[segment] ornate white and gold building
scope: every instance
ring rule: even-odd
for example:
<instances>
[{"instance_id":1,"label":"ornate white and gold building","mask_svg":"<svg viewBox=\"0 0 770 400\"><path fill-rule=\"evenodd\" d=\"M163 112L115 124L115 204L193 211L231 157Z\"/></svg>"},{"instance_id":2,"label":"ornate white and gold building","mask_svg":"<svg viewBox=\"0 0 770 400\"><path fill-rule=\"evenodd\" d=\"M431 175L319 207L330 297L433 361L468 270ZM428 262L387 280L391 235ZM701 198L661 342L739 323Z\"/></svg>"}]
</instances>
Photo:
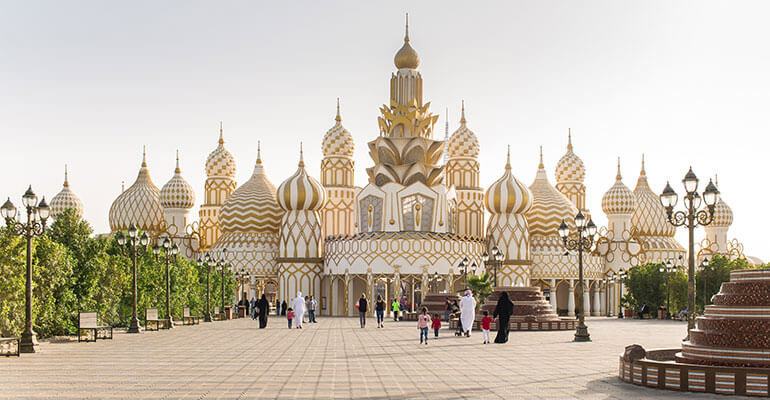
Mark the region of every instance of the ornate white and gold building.
<instances>
[{"instance_id":1,"label":"ornate white and gold building","mask_svg":"<svg viewBox=\"0 0 770 400\"><path fill-rule=\"evenodd\" d=\"M563 220L574 230L574 218L579 210L586 214L586 165L575 152L569 131L566 152L555 165L555 186L550 182L542 150L533 182L527 186L515 177L510 162L510 149L501 177L485 189L479 180L481 144L468 125L464 101L458 128L450 136L447 122L444 140L436 140L434 128L438 118L424 99L419 56L410 43L408 24L403 44L395 56L388 102L380 108L379 133L366 144L372 163L366 170L369 180L361 187L355 186L354 137L342 124L339 98L333 125L321 139L320 180L314 179L307 169L300 145L298 169L276 188L267 176L258 145L255 166L251 178L238 187L235 181L235 159L225 147L221 124L218 145L209 155L205 166L207 177L198 221L190 221L189 213L196 199L192 187L182 178L179 162L170 181L160 190L151 182L145 156L135 183L116 198L109 212L111 230L126 230L131 223L155 237L169 236L185 247L188 257L195 258L206 251L222 255L233 270L250 273L247 297L265 293L273 300L289 300L299 291L316 297L323 315L351 315L359 295L407 298L417 304L425 293L439 291L453 292L463 288L467 270L459 266L463 258L483 269L482 254L497 246L504 260L495 267L499 286L540 286L561 315L575 315L574 293L578 278L577 253L565 251L557 230ZM600 231L595 251L584 255L585 307L593 315L615 314L621 292L607 277L629 266L678 258L686 251L674 238L675 229L666 222L665 212L649 183L643 164L633 192L622 181L619 160L614 182L602 197L601 206L609 221ZM739 242L726 240L733 216L729 207L720 199L714 223L707 230L701 253L743 255ZM82 211L82 204L71 194L65 174L64 190L51 202L55 215L68 206Z\"/></svg>"}]
</instances>

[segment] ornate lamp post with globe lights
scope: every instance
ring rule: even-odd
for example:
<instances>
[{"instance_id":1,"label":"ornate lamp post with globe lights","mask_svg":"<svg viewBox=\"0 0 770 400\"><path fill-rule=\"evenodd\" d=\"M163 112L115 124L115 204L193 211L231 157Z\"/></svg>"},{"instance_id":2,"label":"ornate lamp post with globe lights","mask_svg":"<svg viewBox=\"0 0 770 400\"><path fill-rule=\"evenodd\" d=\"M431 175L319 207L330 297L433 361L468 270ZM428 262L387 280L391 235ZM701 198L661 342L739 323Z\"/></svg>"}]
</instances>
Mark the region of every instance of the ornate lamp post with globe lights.
<instances>
[{"instance_id":1,"label":"ornate lamp post with globe lights","mask_svg":"<svg viewBox=\"0 0 770 400\"><path fill-rule=\"evenodd\" d=\"M670 308L670 278L673 272L677 271L679 267L679 263L673 263L669 258L665 263L661 263L659 268L659 272L664 273L666 278L666 312L665 319L671 319ZM682 256L680 254L679 258L680 264L681 262Z\"/></svg>"},{"instance_id":2,"label":"ornate lamp post with globe lights","mask_svg":"<svg viewBox=\"0 0 770 400\"><path fill-rule=\"evenodd\" d=\"M211 261L211 257L207 252L203 257L198 259L198 265L200 269L205 267L206 275L206 310L204 316L204 322L212 322L213 320L211 313L210 300L210 275L211 269L210 265Z\"/></svg>"},{"instance_id":3,"label":"ornate lamp post with globe lights","mask_svg":"<svg viewBox=\"0 0 770 400\"><path fill-rule=\"evenodd\" d=\"M149 241L148 236L143 231L140 236L136 227L132 222L126 235L121 231L116 232L116 239L119 245L127 247L132 261L132 277L133 281L132 290L132 318L127 333L140 333L140 326L137 313L137 302L138 298L137 279L137 248L145 249Z\"/></svg>"},{"instance_id":4,"label":"ornate lamp post with globe lights","mask_svg":"<svg viewBox=\"0 0 770 400\"><path fill-rule=\"evenodd\" d=\"M50 214L50 209L43 196L40 202L30 186L22 197L22 203L26 209L27 217L26 223L15 221L17 210L9 198L0 209L0 215L5 220L7 230L14 235L24 237L26 241L26 274L25 297L25 326L22 334L19 351L23 353L32 353L36 352L35 346L37 345L36 334L33 329L32 310L32 238L45 234L46 221Z\"/></svg>"},{"instance_id":5,"label":"ornate lamp post with globe lights","mask_svg":"<svg viewBox=\"0 0 770 400\"><path fill-rule=\"evenodd\" d=\"M170 328L174 327L171 310L170 301L170 265L169 267L170 256L176 257L180 250L176 244L172 244L172 241L169 237L162 240L161 244L155 244L153 247L153 251L157 259L162 250L165 255L165 272L166 294L166 315L168 319Z\"/></svg>"},{"instance_id":6,"label":"ornate lamp post with globe lights","mask_svg":"<svg viewBox=\"0 0 770 400\"><path fill-rule=\"evenodd\" d=\"M695 328L695 262L694 239L694 229L699 225L704 226L708 225L713 221L716 203L719 199L719 191L710 179L704 191L702 200L708 208L699 210L701 203L701 197L697 192L699 181L691 167L682 181L686 193L684 199L685 210L673 212L678 199L678 195L667 182L666 186L659 199L666 211L668 222L675 227L686 226L688 230L688 330L685 340L689 340L691 330Z\"/></svg>"},{"instance_id":7,"label":"ornate lamp post with globe lights","mask_svg":"<svg viewBox=\"0 0 770 400\"><path fill-rule=\"evenodd\" d=\"M577 229L577 237L573 239L569 237L570 231L563 219L558 229L558 233L562 238L564 246L567 250L578 250L578 265L579 281L576 293L577 297L576 302L576 311L578 314L579 321L573 341L580 342L590 341L590 335L585 324L585 313L583 309L584 284L583 283L583 252L591 249L597 229L592 220L587 221L584 215L579 211L575 218L575 222Z\"/></svg>"},{"instance_id":8,"label":"ornate lamp post with globe lights","mask_svg":"<svg viewBox=\"0 0 770 400\"><path fill-rule=\"evenodd\" d=\"M502 263L504 255L495 244L491 251L491 255L485 251L482 255L482 260L486 266L490 260L494 270L494 279L493 284L496 288L498 283L497 278L497 274L498 268Z\"/></svg>"}]
</instances>

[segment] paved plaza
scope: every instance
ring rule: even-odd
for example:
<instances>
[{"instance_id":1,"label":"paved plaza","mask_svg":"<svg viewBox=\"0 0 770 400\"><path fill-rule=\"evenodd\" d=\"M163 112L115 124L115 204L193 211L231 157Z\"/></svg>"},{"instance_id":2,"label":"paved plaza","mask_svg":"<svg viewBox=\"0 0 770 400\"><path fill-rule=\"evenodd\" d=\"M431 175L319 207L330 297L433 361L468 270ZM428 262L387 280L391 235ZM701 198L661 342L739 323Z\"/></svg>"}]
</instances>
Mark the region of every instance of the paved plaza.
<instances>
[{"instance_id":1,"label":"paved plaza","mask_svg":"<svg viewBox=\"0 0 770 400\"><path fill-rule=\"evenodd\" d=\"M272 317L266 330L257 330L255 321L245 319L177 327L173 330L129 335L117 330L113 339L90 343L62 342L41 344L39 353L0 359L0 398L86 398L103 399L126 398L144 399L287 398L560 398L726 398L721 396L662 391L623 384L617 379L618 357L626 344L637 343L649 348L676 346L686 331L684 323L673 321L644 321L597 317L588 320L593 343L572 343L572 331L532 332L512 332L509 343L482 345L480 331L469 339L455 337L449 329L442 329L439 340L431 340L428 346L418 344L418 331L414 322L388 322L384 329L377 329L373 318L366 329L359 329L357 318L319 318L318 324L306 324L303 330L288 330L284 318Z\"/></svg>"}]
</instances>

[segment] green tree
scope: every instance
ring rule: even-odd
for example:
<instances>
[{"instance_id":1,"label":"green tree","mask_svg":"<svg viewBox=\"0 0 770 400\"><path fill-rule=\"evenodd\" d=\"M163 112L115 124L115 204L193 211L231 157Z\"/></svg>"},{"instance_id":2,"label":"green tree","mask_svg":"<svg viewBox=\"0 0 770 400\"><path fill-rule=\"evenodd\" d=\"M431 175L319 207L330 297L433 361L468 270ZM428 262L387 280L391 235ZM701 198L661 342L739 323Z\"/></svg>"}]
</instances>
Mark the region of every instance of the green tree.
<instances>
[{"instance_id":1,"label":"green tree","mask_svg":"<svg viewBox=\"0 0 770 400\"><path fill-rule=\"evenodd\" d=\"M467 286L472 292L477 303L477 307L481 306L486 298L493 292L493 284L488 273L485 273L481 275L469 275L467 282Z\"/></svg>"},{"instance_id":2,"label":"green tree","mask_svg":"<svg viewBox=\"0 0 770 400\"><path fill-rule=\"evenodd\" d=\"M666 297L666 281L664 273L659 271L660 264L649 263L629 268L628 275L624 281L624 284L628 291L631 305L635 304L637 309L646 304L652 312L656 311L659 306L665 305Z\"/></svg>"},{"instance_id":3,"label":"green tree","mask_svg":"<svg viewBox=\"0 0 770 400\"><path fill-rule=\"evenodd\" d=\"M701 266L696 273L696 305L698 312L703 312L705 304L711 304L711 298L721 290L721 283L730 281L730 272L735 270L748 269L752 268L746 259L732 259L718 255L714 255L705 266Z\"/></svg>"}]
</instances>

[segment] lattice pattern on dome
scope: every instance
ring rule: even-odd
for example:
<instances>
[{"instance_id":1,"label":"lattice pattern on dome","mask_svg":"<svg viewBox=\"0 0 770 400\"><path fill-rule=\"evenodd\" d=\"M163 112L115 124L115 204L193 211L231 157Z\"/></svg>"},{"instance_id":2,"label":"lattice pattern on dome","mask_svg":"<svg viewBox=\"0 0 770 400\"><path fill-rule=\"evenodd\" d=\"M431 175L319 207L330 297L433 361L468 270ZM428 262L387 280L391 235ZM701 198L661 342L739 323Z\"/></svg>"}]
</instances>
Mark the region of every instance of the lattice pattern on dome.
<instances>
[{"instance_id":1,"label":"lattice pattern on dome","mask_svg":"<svg viewBox=\"0 0 770 400\"><path fill-rule=\"evenodd\" d=\"M585 179L585 167L583 162L573 151L571 140L571 133L570 135L566 153L561 157L557 164L555 172L556 181L560 183L563 182L583 182Z\"/></svg>"},{"instance_id":2,"label":"lattice pattern on dome","mask_svg":"<svg viewBox=\"0 0 770 400\"><path fill-rule=\"evenodd\" d=\"M112 231L127 230L133 224L136 228L153 235L165 230L165 216L160 201L160 191L151 180L146 163L144 159L135 183L118 196L111 206L109 213L109 223Z\"/></svg>"},{"instance_id":3,"label":"lattice pattern on dome","mask_svg":"<svg viewBox=\"0 0 770 400\"><path fill-rule=\"evenodd\" d=\"M709 226L720 227L728 227L732 225L733 221L733 213L730 207L724 202L720 195L720 198L715 207L714 217L712 222Z\"/></svg>"},{"instance_id":4,"label":"lattice pattern on dome","mask_svg":"<svg viewBox=\"0 0 770 400\"><path fill-rule=\"evenodd\" d=\"M223 232L268 232L277 233L280 228L280 223L284 212L279 206L276 200L276 188L269 180L265 173L260 156L259 155L251 178L232 193L222 207L219 216L219 225Z\"/></svg>"},{"instance_id":5,"label":"lattice pattern on dome","mask_svg":"<svg viewBox=\"0 0 770 400\"><path fill-rule=\"evenodd\" d=\"M325 191L322 185L316 180L308 175L305 169L305 165L301 153L299 165L297 171L280 185L277 191L277 200L279 205L285 210L309 210L316 211L321 209L325 201Z\"/></svg>"},{"instance_id":6,"label":"lattice pattern on dome","mask_svg":"<svg viewBox=\"0 0 770 400\"><path fill-rule=\"evenodd\" d=\"M448 158L459 158L464 157L477 158L480 150L480 146L476 136L467 126L464 110L464 102L463 105L460 123L460 127L453 133L449 139L448 147Z\"/></svg>"},{"instance_id":7,"label":"lattice pattern on dome","mask_svg":"<svg viewBox=\"0 0 770 400\"><path fill-rule=\"evenodd\" d=\"M535 180L529 188L532 194L533 200L532 207L525 213L529 226L530 234L534 235L553 236L558 236L558 228L562 221L565 221L572 231L575 231L574 219L578 212L578 210L564 195L556 190L549 182L542 161L542 154L541 157L541 162L538 169Z\"/></svg>"},{"instance_id":8,"label":"lattice pattern on dome","mask_svg":"<svg viewBox=\"0 0 770 400\"><path fill-rule=\"evenodd\" d=\"M632 214L636 207L636 201L633 193L622 181L622 177L620 173L620 166L618 163L618 169L615 182L611 188L603 195L601 205L604 212L609 215L620 214Z\"/></svg>"},{"instance_id":9,"label":"lattice pattern on dome","mask_svg":"<svg viewBox=\"0 0 770 400\"><path fill-rule=\"evenodd\" d=\"M636 207L631 218L632 231L636 237L637 235L650 236L662 236L673 237L675 233L675 229L671 224L667 222L667 216L658 196L650 188L647 179L646 173L643 167L633 193L636 201Z\"/></svg>"},{"instance_id":10,"label":"lattice pattern on dome","mask_svg":"<svg viewBox=\"0 0 770 400\"><path fill-rule=\"evenodd\" d=\"M324 157L335 156L347 157L352 158L354 154L354 143L352 134L342 126L339 105L339 101L338 99L337 110L337 115L335 119L335 124L332 128L328 130L323 139L322 146L322 152Z\"/></svg>"},{"instance_id":11,"label":"lattice pattern on dome","mask_svg":"<svg viewBox=\"0 0 770 400\"><path fill-rule=\"evenodd\" d=\"M223 234L217 241L216 245L210 251L215 254L220 254L223 249L228 250L225 254L225 261L229 263L234 271L240 270L242 268L251 273L266 276L273 276L276 271L276 260L278 256L278 234L271 232L229 232Z\"/></svg>"},{"instance_id":12,"label":"lattice pattern on dome","mask_svg":"<svg viewBox=\"0 0 770 400\"><path fill-rule=\"evenodd\" d=\"M224 148L223 132L220 125L220 136L217 148L209 154L206 163L206 173L208 177L224 177L235 178L236 168L235 160L231 153Z\"/></svg>"},{"instance_id":13,"label":"lattice pattern on dome","mask_svg":"<svg viewBox=\"0 0 770 400\"><path fill-rule=\"evenodd\" d=\"M73 209L76 214L78 219L82 219L84 212L84 207L82 201L74 194L70 188L68 180L68 173L65 165L65 178L62 190L51 199L50 203L51 217L56 218L69 208Z\"/></svg>"},{"instance_id":14,"label":"lattice pattern on dome","mask_svg":"<svg viewBox=\"0 0 770 400\"><path fill-rule=\"evenodd\" d=\"M193 207L195 202L195 193L192 187L181 175L181 171L179 165L179 158L177 153L176 166L175 171L173 176L162 188L160 192L160 199L161 205L165 208L178 208L189 209Z\"/></svg>"}]
</instances>

